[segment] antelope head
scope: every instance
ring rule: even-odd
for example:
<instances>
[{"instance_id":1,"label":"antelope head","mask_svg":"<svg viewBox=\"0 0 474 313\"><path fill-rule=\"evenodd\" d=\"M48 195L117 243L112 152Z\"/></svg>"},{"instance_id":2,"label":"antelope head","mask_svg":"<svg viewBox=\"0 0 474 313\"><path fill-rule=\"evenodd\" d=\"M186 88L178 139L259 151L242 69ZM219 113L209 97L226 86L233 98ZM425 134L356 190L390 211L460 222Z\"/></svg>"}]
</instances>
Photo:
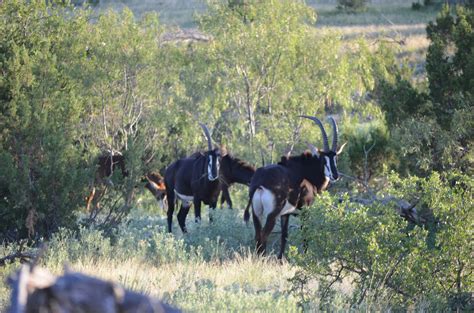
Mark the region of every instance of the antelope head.
<instances>
[{"instance_id":1,"label":"antelope head","mask_svg":"<svg viewBox=\"0 0 474 313\"><path fill-rule=\"evenodd\" d=\"M321 121L317 118L312 116L299 116L305 118L312 120L320 129L322 134L323 144L323 150L317 149L314 145L308 144L312 153L312 155L318 157L321 161L324 167L324 175L332 182L336 182L339 178L337 167L337 157L342 151L346 143L345 143L340 147L338 149L338 129L335 120L331 117L328 118L333 130L332 147L330 148L327 134Z\"/></svg>"},{"instance_id":2,"label":"antelope head","mask_svg":"<svg viewBox=\"0 0 474 313\"><path fill-rule=\"evenodd\" d=\"M211 138L210 133L206 125L199 123L202 128L207 139L208 145L208 150L205 155L206 155L208 159L207 162L207 172L209 181L214 181L218 179L219 177L220 159L221 155L220 153L220 149L217 148L215 149L212 148L212 142Z\"/></svg>"}]
</instances>

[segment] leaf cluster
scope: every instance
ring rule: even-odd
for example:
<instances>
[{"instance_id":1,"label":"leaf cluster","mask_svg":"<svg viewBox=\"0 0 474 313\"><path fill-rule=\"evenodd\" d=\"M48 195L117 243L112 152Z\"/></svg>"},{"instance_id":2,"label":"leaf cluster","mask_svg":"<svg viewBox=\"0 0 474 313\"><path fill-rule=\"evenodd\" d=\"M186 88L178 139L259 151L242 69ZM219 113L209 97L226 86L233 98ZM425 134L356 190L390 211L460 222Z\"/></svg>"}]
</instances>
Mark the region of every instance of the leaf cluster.
<instances>
[{"instance_id":1,"label":"leaf cluster","mask_svg":"<svg viewBox=\"0 0 474 313\"><path fill-rule=\"evenodd\" d=\"M466 296L472 288L473 273L471 236L473 228L472 178L461 174L453 175L449 180L441 178L439 174L435 173L425 179L414 177L403 179L392 174L388 185L380 196L389 196L416 204L415 209L425 222L417 225L409 223L398 215L399 201L376 201L372 204L362 206L351 200L358 196L344 197L342 201L324 194L320 202L303 213L301 232L297 236L306 251L300 254L297 249L293 248L295 262L303 268L301 274L309 281L316 278L321 280L317 297L321 297L321 306L330 305L331 291L344 281L351 281L355 289L348 296L347 305L352 306L364 305L376 310L411 303L416 306L428 303L430 309L439 310L446 307L468 309L470 305Z\"/></svg>"},{"instance_id":2,"label":"leaf cluster","mask_svg":"<svg viewBox=\"0 0 474 313\"><path fill-rule=\"evenodd\" d=\"M384 78L379 81L376 93L391 133L392 148L400 152L399 172L426 175L432 170L444 171L456 168L467 173L472 173L472 123L474 79L473 64L474 56L472 51L473 39L474 12L468 8L458 7L454 14L449 7L445 6L435 22L430 22L427 28L428 37L431 41L426 58L426 66L429 90L421 91L412 83L409 74L396 70L393 78Z\"/></svg>"}]
</instances>

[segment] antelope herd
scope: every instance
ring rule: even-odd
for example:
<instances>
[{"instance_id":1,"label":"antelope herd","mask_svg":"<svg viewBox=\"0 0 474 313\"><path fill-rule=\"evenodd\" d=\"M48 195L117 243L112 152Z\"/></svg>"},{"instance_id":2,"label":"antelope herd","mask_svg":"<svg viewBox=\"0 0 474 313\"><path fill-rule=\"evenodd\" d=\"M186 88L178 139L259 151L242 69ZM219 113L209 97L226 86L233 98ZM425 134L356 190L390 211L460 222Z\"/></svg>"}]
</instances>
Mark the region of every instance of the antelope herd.
<instances>
[{"instance_id":1,"label":"antelope herd","mask_svg":"<svg viewBox=\"0 0 474 313\"><path fill-rule=\"evenodd\" d=\"M281 221L281 244L278 259L283 257L288 234L289 216L297 210L313 202L315 195L326 189L329 184L338 180L337 157L345 146L338 147L338 130L336 122L332 117L328 118L333 130L331 149L329 145L328 136L320 120L312 116L299 116L313 121L320 128L323 141L323 149L319 150L313 145L308 143L310 150L296 156L285 156L276 164L267 165L257 169L248 163L232 156L219 148L213 148L210 132L204 124L200 124L207 139L207 151L195 153L187 157L176 160L166 168L164 178L158 173L154 172L145 174L146 187L167 210L167 221L168 231L172 233L172 222L175 206L180 202L177 218L182 232L187 234L186 219L192 204L194 205L195 223L201 223L201 203L208 205L210 209L209 217L212 222L212 210L216 208L219 194L222 193L221 206L225 201L231 209L232 203L228 188L235 183L249 185L249 200L243 218L247 223L250 216L249 209L251 205L257 253L264 254L268 238L279 217ZM122 154L100 156L95 182L106 186L111 183L108 179L116 168L120 169L124 177L128 175ZM87 200L88 210L93 201L96 191L95 186Z\"/></svg>"}]
</instances>

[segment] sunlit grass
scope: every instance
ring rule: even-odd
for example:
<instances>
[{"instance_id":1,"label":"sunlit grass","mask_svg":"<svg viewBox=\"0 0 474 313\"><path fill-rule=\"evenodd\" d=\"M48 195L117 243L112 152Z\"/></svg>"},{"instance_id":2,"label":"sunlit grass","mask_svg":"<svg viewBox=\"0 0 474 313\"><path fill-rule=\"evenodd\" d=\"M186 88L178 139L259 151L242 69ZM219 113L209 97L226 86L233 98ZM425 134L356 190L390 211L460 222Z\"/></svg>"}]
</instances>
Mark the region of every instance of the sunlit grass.
<instances>
[{"instance_id":1,"label":"sunlit grass","mask_svg":"<svg viewBox=\"0 0 474 313\"><path fill-rule=\"evenodd\" d=\"M157 214L138 209L133 212L129 221L119 228L111 239L104 237L100 231L84 229L77 235L70 231L62 230L50 241L41 265L56 274L61 274L65 264L71 270L117 282L130 289L160 298L186 311L198 312L225 311L241 312L258 311L293 312L298 311L297 299L288 292L292 286L289 280L294 274L296 268L289 263L276 260L275 256L257 257L253 251L253 228L247 226L240 220L235 219L242 211L216 210L213 224L206 222L199 226L190 222L190 233L183 236L177 228L176 235L166 233L163 226L164 222L163 218ZM4 311L7 305L8 289L2 284L0 288L0 311ZM7 266L0 277L4 282L6 276L14 270L15 265Z\"/></svg>"},{"instance_id":2,"label":"sunlit grass","mask_svg":"<svg viewBox=\"0 0 474 313\"><path fill-rule=\"evenodd\" d=\"M281 264L273 259L259 258L250 253L243 255L239 255L233 259L220 262L215 261L190 263L186 262L170 263L159 266L154 266L149 262L134 258L123 261L119 261L112 259L102 259L98 261L84 260L78 260L70 263L71 269L109 280L116 281L131 289L164 299L184 309L195 311L205 311L213 307L217 308L222 304L216 303L211 299L203 299L203 303L199 303L198 296L207 291L215 293L216 299L225 297L236 298L242 297L241 301L242 308L251 309L259 309L261 305L266 306L265 302L283 302L287 305L286 309L296 309L296 300L292 297L283 294L289 287L288 279L294 274L294 269L286 263ZM273 299L273 294L278 294L279 298ZM188 292L183 294L184 289Z\"/></svg>"}]
</instances>

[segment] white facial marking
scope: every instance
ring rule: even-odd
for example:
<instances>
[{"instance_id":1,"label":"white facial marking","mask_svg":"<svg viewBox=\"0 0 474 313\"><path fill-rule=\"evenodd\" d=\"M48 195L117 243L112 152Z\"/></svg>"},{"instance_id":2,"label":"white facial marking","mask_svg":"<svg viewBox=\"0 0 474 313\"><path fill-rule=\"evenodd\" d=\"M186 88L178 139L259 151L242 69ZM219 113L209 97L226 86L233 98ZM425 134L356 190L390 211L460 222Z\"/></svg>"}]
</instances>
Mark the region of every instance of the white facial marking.
<instances>
[{"instance_id":1,"label":"white facial marking","mask_svg":"<svg viewBox=\"0 0 474 313\"><path fill-rule=\"evenodd\" d=\"M211 181L213 181L217 179L218 177L218 173L220 165L218 159L216 159L216 163L217 175L214 177L212 173L212 169L213 163L212 157L213 156L209 155L208 170L208 179Z\"/></svg>"},{"instance_id":2,"label":"white facial marking","mask_svg":"<svg viewBox=\"0 0 474 313\"><path fill-rule=\"evenodd\" d=\"M331 180L332 181L334 180L333 177L332 171L331 170L329 157L325 156L326 164L324 165L325 169L324 170L325 176Z\"/></svg>"}]
</instances>

